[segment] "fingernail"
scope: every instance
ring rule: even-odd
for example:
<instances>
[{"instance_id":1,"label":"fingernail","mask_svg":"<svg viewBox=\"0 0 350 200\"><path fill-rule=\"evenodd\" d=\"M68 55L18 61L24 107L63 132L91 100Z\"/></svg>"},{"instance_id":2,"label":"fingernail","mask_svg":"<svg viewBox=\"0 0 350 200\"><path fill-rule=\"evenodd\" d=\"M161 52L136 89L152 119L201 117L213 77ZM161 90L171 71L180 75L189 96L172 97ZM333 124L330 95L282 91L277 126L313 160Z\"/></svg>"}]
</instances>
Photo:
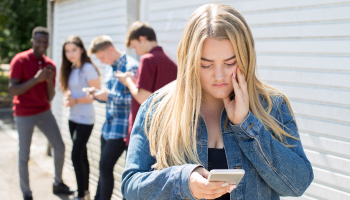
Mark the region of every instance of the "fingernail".
<instances>
[{"instance_id":1,"label":"fingernail","mask_svg":"<svg viewBox=\"0 0 350 200\"><path fill-rule=\"evenodd\" d=\"M236 188L236 185L232 185L231 187L230 185L230 192L232 192L232 190Z\"/></svg>"},{"instance_id":2,"label":"fingernail","mask_svg":"<svg viewBox=\"0 0 350 200\"><path fill-rule=\"evenodd\" d=\"M229 183L224 183L220 186L225 187L229 185Z\"/></svg>"},{"instance_id":3,"label":"fingernail","mask_svg":"<svg viewBox=\"0 0 350 200\"><path fill-rule=\"evenodd\" d=\"M235 73L233 71L233 74L232 74L235 79Z\"/></svg>"}]
</instances>

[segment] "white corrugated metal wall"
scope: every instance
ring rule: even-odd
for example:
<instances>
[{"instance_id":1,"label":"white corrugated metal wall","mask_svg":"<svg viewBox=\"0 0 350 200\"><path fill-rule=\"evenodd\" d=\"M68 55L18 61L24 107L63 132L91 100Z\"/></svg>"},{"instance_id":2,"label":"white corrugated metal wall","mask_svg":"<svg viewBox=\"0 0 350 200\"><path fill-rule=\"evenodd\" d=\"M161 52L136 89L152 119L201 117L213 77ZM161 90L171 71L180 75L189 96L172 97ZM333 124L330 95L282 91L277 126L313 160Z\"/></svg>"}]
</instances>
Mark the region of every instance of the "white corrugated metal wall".
<instances>
[{"instance_id":1,"label":"white corrugated metal wall","mask_svg":"<svg viewBox=\"0 0 350 200\"><path fill-rule=\"evenodd\" d=\"M145 0L141 2L144 10L141 17L148 22L155 28L159 42L175 61L177 46L185 25L192 12L202 4L215 2L228 4L234 7L243 14L251 29L255 40L259 73L263 80L280 89L289 96L295 113L305 151L313 166L315 177L314 181L301 199L330 199L335 200L350 199L350 47L350 1L332 0L312 0L306 1L302 0L286 1L277 0L219 1L198 0L194 1L171 1Z\"/></svg>"},{"instance_id":2,"label":"white corrugated metal wall","mask_svg":"<svg viewBox=\"0 0 350 200\"><path fill-rule=\"evenodd\" d=\"M305 150L314 168L315 180L306 192L304 196L296 199L350 199L350 58L350 1L332 0L311 0L307 1L299 0L292 1L280 0L218 1L198 0L193 1L153 0L140 0L140 19L149 22L156 30L159 43L170 56L176 61L176 50L184 27L189 17L194 10L205 3L217 2L231 5L241 12L249 24L255 38L259 72L262 79L280 89L288 95L291 101L297 120ZM87 48L92 38L100 34L107 34L113 37L118 48L123 49L126 30L126 7L127 1L73 0L75 1L56 1L54 12L53 57L58 66L60 65L62 43L67 35L74 34L81 36ZM91 180L96 182L98 171L99 149L99 139L101 127L104 120L104 104L95 103L97 116L96 123L93 134L89 142L89 153L92 166ZM67 145L70 150L71 142L68 134L67 119L67 109L62 109L61 102L62 97L59 93L55 99L53 108L59 123ZM124 165L124 159L120 159L115 171L116 188L120 187L119 179ZM67 163L70 163L70 151L67 151ZM120 191L115 189L116 197L120 197Z\"/></svg>"},{"instance_id":3,"label":"white corrugated metal wall","mask_svg":"<svg viewBox=\"0 0 350 200\"><path fill-rule=\"evenodd\" d=\"M53 22L53 39L52 52L53 58L57 65L58 71L61 63L62 49L62 45L65 39L69 35L78 35L83 41L86 49L88 50L91 40L95 37L102 34L111 36L114 42L115 47L125 51L126 49L124 43L125 36L127 29L127 16L126 12L127 0L68 0L66 1L55 1L54 5ZM94 102L96 117L96 122L91 136L88 143L88 152L90 164L90 181L95 184L98 180L99 174L100 142L101 129L105 119L105 104ZM66 166L71 166L71 151L72 143L69 132L68 125L68 109L62 106L62 93L56 88L57 93L52 106L54 114L58 122L66 147ZM120 192L120 185L121 175L124 165L124 159L125 155L123 153L123 159L119 159L114 172L115 181L114 198L120 199L122 196ZM104 66L97 59L93 59L99 68L103 76Z\"/></svg>"}]
</instances>

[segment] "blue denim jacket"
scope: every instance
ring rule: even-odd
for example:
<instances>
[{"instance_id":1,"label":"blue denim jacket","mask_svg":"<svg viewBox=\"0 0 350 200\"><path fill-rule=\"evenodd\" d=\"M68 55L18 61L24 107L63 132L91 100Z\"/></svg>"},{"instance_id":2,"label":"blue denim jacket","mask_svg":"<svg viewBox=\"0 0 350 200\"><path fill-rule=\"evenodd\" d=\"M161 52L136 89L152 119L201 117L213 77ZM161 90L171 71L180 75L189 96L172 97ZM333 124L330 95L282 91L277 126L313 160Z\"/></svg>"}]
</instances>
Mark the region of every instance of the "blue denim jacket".
<instances>
[{"instance_id":1,"label":"blue denim jacket","mask_svg":"<svg viewBox=\"0 0 350 200\"><path fill-rule=\"evenodd\" d=\"M229 124L225 130L224 127L225 120L227 115L224 109L221 118L221 125L224 144L229 169L244 169L246 173L239 185L231 193L231 200L255 200L280 199L280 196L301 196L311 183L313 179L313 172L312 167L305 154L300 140L296 140L291 138L287 138L288 143L294 147L287 148L272 138L271 134L255 116L250 111L244 122L238 125ZM156 162L155 158L150 155L149 142L144 131L144 125L146 113L154 94L140 107L132 132L131 139L128 149L128 153L125 170L122 176L122 192L125 198L129 200L146 199L196 199L191 192L189 185L189 178L192 171L200 165L196 164L186 164L178 166L174 166L161 170L154 170L150 167ZM272 96L273 107L270 115L272 116L285 126L284 130L295 137L299 138L297 127L285 101L281 96ZM197 149L201 163L208 170L208 135L206 126L204 121L201 117L198 128L197 145ZM267 105L265 101L261 100L262 105L266 107Z\"/></svg>"}]
</instances>

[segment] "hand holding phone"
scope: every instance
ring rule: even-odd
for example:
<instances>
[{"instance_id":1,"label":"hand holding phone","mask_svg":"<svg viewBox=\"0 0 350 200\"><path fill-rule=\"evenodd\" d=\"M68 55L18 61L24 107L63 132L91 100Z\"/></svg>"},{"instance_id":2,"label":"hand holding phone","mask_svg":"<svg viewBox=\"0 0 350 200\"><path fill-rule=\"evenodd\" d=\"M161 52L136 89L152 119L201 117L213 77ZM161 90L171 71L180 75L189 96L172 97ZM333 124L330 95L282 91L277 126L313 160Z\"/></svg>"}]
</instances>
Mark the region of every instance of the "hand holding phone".
<instances>
[{"instance_id":1,"label":"hand holding phone","mask_svg":"<svg viewBox=\"0 0 350 200\"><path fill-rule=\"evenodd\" d=\"M92 100L94 97L95 93L101 92L99 91L101 90L94 88L96 87L86 87L81 90L86 93L87 97L91 98Z\"/></svg>"},{"instance_id":2,"label":"hand holding phone","mask_svg":"<svg viewBox=\"0 0 350 200\"><path fill-rule=\"evenodd\" d=\"M229 185L229 183L225 182L210 182L208 181L209 171L208 171L203 167L196 167L198 168L194 169L190 176L189 185L190 185L190 189L193 195L196 199L214 199L218 198L227 193L231 193L234 188L235 190L236 185Z\"/></svg>"},{"instance_id":3,"label":"hand holding phone","mask_svg":"<svg viewBox=\"0 0 350 200\"><path fill-rule=\"evenodd\" d=\"M219 170L210 170L208 178L209 182L218 182L216 181L222 182L226 182L230 184L238 185L245 173L245 170L241 169L221 169Z\"/></svg>"}]
</instances>

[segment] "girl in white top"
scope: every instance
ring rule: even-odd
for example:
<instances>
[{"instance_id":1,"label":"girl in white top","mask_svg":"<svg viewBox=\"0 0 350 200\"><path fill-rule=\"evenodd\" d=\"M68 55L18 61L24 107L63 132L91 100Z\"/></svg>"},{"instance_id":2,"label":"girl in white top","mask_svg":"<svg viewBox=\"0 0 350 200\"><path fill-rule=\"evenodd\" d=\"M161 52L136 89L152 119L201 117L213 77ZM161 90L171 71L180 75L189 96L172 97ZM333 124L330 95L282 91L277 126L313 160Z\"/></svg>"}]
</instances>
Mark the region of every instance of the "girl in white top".
<instances>
[{"instance_id":1,"label":"girl in white top","mask_svg":"<svg viewBox=\"0 0 350 200\"><path fill-rule=\"evenodd\" d=\"M70 132L73 142L73 147L71 156L76 175L78 190L78 195L75 199L84 199L85 194L88 194L89 176L89 165L87 155L87 150L86 145L93 129L95 118L94 108L92 104L93 100L87 96L82 90L85 87L93 87L100 89L99 71L92 63L86 52L86 51L80 38L76 36L68 36L63 46L60 79L61 88L65 94L64 102L64 106L70 107L69 118L69 126Z\"/></svg>"}]
</instances>

